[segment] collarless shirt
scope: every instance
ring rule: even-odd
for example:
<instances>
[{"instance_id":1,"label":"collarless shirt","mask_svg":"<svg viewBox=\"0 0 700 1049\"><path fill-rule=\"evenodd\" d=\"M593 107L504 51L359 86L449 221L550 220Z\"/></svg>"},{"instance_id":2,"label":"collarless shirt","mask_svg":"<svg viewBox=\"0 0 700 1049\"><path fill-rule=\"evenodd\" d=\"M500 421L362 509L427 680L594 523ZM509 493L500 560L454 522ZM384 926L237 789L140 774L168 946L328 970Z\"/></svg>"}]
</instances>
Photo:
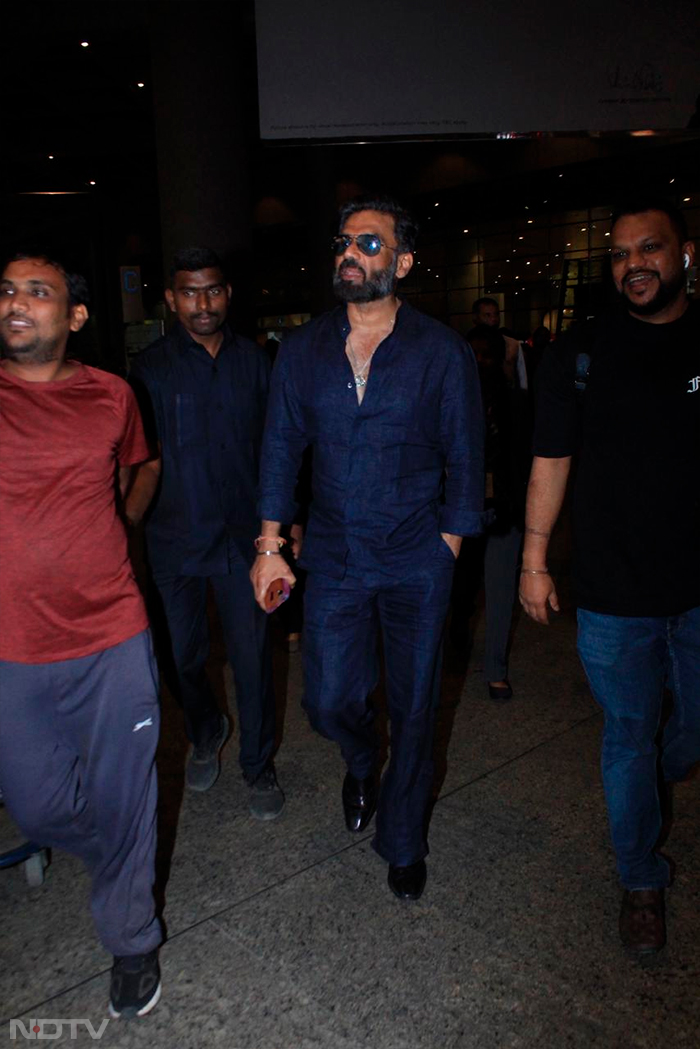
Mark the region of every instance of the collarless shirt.
<instances>
[{"instance_id":1,"label":"collarless shirt","mask_svg":"<svg viewBox=\"0 0 700 1049\"><path fill-rule=\"evenodd\" d=\"M472 352L457 333L402 302L392 331L375 350L363 401L359 405L353 375L344 349L351 328L344 306L321 316L289 334L280 350L273 375L262 457L260 515L265 519L289 523L295 518L294 488L304 447L312 446L312 502L300 566L341 579L350 563L370 586L406 577L436 551L442 532L473 536L483 531L483 418L478 374Z\"/></svg>"},{"instance_id":2,"label":"collarless shirt","mask_svg":"<svg viewBox=\"0 0 700 1049\"><path fill-rule=\"evenodd\" d=\"M691 303L680 319L659 325L635 318L622 306L569 332L548 347L537 374L537 408L534 454L543 458L577 455L573 503L574 539L574 580L577 605L591 612L610 615L655 617L680 614L700 604L700 501L696 481L700 448L700 305ZM588 355L588 378L584 391L576 392L577 356Z\"/></svg>"},{"instance_id":3,"label":"collarless shirt","mask_svg":"<svg viewBox=\"0 0 700 1049\"><path fill-rule=\"evenodd\" d=\"M136 465L149 456L134 395L122 378L73 361L74 370L67 379L51 382L27 382L0 364L0 505L2 509L0 535L0 659L27 664L42 664L79 658L105 650L138 634L148 626L145 608L128 558L126 534L116 506L115 468Z\"/></svg>"},{"instance_id":4,"label":"collarless shirt","mask_svg":"<svg viewBox=\"0 0 700 1049\"><path fill-rule=\"evenodd\" d=\"M178 324L174 331L143 352L134 363L130 377L139 397L151 436L158 439L161 449L161 480L146 526L149 559L155 573L194 575L228 574L232 564L242 558L250 563L255 553L253 543L259 529L256 502L260 447L269 382L270 364L266 353L254 343L223 328L224 339L215 359Z\"/></svg>"}]
</instances>

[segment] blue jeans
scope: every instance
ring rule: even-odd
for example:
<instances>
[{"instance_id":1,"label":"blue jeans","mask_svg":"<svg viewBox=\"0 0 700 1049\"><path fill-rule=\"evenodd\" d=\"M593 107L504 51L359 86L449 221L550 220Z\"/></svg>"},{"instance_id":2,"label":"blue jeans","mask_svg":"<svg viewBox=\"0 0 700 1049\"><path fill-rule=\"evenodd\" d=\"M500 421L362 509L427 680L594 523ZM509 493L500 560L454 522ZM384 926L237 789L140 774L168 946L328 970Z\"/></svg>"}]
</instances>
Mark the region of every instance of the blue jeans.
<instances>
[{"instance_id":1,"label":"blue jeans","mask_svg":"<svg viewBox=\"0 0 700 1049\"><path fill-rule=\"evenodd\" d=\"M679 781L700 758L700 606L682 614L668 617L621 617L578 610L578 650L594 697L604 711L605 718L601 762L604 787L620 880L625 888L665 888L669 883L669 864L655 849L662 823L658 784L659 749L663 779L667 782ZM656 742L661 720L664 687L672 689L674 709L664 727L659 748Z\"/></svg>"}]
</instances>

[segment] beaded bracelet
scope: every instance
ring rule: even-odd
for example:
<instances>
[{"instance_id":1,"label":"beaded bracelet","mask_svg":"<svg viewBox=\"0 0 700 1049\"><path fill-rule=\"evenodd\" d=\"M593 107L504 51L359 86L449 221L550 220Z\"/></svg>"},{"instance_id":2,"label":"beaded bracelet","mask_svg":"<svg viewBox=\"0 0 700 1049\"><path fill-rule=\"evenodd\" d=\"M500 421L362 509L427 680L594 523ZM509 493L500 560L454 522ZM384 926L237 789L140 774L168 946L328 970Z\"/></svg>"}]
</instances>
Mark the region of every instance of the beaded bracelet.
<instances>
[{"instance_id":1,"label":"beaded bracelet","mask_svg":"<svg viewBox=\"0 0 700 1049\"><path fill-rule=\"evenodd\" d=\"M254 541L254 545L259 551L259 544L263 541L275 541L278 545L278 550L280 550L283 546L287 544L287 540L280 536L265 536L259 535Z\"/></svg>"},{"instance_id":2,"label":"beaded bracelet","mask_svg":"<svg viewBox=\"0 0 700 1049\"><path fill-rule=\"evenodd\" d=\"M521 567L520 571L522 575L523 574L531 574L535 575L540 574L545 574L549 575L550 574L548 569L540 570L527 569Z\"/></svg>"}]
</instances>

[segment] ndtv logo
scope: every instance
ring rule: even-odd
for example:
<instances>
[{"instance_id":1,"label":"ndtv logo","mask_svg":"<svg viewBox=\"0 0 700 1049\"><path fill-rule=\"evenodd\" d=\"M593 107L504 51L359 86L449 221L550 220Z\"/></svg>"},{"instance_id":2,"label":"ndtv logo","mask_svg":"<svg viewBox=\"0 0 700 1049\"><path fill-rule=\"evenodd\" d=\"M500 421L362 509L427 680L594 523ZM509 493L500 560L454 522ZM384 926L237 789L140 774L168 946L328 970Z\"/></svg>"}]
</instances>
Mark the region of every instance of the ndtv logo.
<instances>
[{"instance_id":1,"label":"ndtv logo","mask_svg":"<svg viewBox=\"0 0 700 1049\"><path fill-rule=\"evenodd\" d=\"M69 1038L76 1039L80 1025L86 1028L92 1039L100 1039L104 1033L109 1022L109 1018L105 1018L96 1029L88 1019L29 1019L27 1027L21 1020L10 1019L9 1023L11 1040L16 1040L19 1032L25 1040L55 1040L61 1037L65 1028L69 1029Z\"/></svg>"}]
</instances>

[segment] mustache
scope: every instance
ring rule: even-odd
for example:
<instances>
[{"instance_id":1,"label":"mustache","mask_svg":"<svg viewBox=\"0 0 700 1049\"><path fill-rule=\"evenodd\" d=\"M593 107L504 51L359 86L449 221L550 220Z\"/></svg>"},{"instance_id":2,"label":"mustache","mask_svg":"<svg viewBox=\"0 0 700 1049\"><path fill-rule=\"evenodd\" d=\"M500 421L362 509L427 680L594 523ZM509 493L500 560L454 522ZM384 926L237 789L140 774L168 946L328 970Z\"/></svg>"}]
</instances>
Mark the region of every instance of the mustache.
<instances>
[{"instance_id":1,"label":"mustache","mask_svg":"<svg viewBox=\"0 0 700 1049\"><path fill-rule=\"evenodd\" d=\"M351 258L345 258L336 271L340 274L349 269L358 270L362 273L363 277L366 277L366 270L359 263Z\"/></svg>"}]
</instances>

